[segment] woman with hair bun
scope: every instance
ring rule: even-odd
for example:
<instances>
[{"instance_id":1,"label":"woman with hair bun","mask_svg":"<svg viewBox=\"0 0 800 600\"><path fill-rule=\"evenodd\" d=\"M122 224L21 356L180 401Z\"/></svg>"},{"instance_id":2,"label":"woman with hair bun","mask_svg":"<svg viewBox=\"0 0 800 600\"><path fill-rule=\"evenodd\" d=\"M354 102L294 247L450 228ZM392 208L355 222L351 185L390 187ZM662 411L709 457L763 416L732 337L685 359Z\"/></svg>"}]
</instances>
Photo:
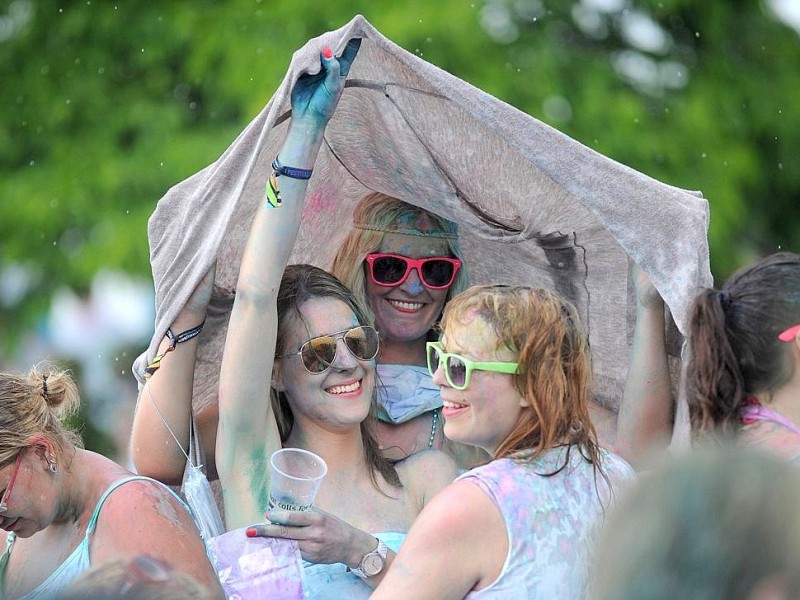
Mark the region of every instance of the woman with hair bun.
<instances>
[{"instance_id":1,"label":"woman with hair bun","mask_svg":"<svg viewBox=\"0 0 800 600\"><path fill-rule=\"evenodd\" d=\"M736 437L744 444L765 447L791 460L800 459L800 255L785 252L774 254L736 272L719 290L708 289L699 294L694 304L688 337L691 355L687 368L686 387L693 433L699 440L713 434Z\"/></svg>"},{"instance_id":2,"label":"woman with hair bun","mask_svg":"<svg viewBox=\"0 0 800 600\"><path fill-rule=\"evenodd\" d=\"M125 556L146 552L171 567L195 578L217 598L222 593L215 573L207 558L204 546L186 505L161 483L136 475L107 458L83 448L80 438L63 423L65 419L76 412L81 404L77 388L67 371L41 366L32 369L28 374L0 373L0 527L7 532L5 549L0 558L0 590L3 598L55 598L84 570Z\"/></svg>"}]
</instances>

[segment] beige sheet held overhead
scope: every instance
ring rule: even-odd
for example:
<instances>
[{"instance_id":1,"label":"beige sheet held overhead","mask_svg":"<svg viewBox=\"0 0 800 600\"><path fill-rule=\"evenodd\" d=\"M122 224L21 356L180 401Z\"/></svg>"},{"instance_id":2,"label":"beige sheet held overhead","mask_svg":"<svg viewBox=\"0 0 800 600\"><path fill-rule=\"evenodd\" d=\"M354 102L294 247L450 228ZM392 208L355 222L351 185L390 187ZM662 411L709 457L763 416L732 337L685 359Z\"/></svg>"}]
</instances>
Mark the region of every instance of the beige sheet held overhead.
<instances>
[{"instance_id":1,"label":"beige sheet held overhead","mask_svg":"<svg viewBox=\"0 0 800 600\"><path fill-rule=\"evenodd\" d=\"M285 78L269 102L216 162L170 189L155 208L148 227L157 309L154 336L147 350L133 366L138 380L165 332L211 263L217 260L217 287L201 342L195 381L195 407L216 401L220 360L243 247L255 208L261 200L271 164L287 132L292 84L303 71L318 72L321 47L328 44L338 55L352 36L364 39L336 114L329 124L306 199L300 235L293 253L293 262L308 262L329 268L336 248L350 227L353 205L366 193L377 190L431 210L458 223L473 283L525 283L557 290L577 305L589 332L600 401L613 408L618 404L627 368L634 308L629 277L629 256L643 267L664 297L679 332L685 333L691 300L698 287L711 285L707 239L708 205L701 195L666 185L606 157L401 48L384 37L360 15L343 27L306 42L294 55ZM672 353L678 353L680 337L675 331Z\"/></svg>"}]
</instances>

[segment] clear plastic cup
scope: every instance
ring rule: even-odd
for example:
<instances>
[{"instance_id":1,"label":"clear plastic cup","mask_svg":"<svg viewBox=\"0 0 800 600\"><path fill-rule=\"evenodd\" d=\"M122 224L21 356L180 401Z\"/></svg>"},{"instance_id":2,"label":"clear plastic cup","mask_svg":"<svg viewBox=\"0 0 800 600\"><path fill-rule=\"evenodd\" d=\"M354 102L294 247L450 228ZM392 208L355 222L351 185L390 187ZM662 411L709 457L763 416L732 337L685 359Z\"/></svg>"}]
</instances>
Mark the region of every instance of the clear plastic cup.
<instances>
[{"instance_id":1,"label":"clear plastic cup","mask_svg":"<svg viewBox=\"0 0 800 600\"><path fill-rule=\"evenodd\" d=\"M312 506L319 487L327 471L327 466L323 459L314 453L306 450L295 448L286 448L275 451L270 458L271 474L269 496L269 510L275 508L292 511L306 511Z\"/></svg>"}]
</instances>

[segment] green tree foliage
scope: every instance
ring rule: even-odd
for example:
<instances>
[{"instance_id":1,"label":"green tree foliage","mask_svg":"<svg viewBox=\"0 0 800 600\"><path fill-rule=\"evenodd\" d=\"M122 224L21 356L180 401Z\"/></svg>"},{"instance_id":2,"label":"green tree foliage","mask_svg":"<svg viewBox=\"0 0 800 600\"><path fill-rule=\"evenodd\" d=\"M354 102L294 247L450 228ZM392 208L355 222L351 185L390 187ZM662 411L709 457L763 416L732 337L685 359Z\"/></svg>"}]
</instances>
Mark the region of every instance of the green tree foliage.
<instances>
[{"instance_id":1,"label":"green tree foliage","mask_svg":"<svg viewBox=\"0 0 800 600\"><path fill-rule=\"evenodd\" d=\"M146 221L164 191L217 158L266 102L280 82L294 50L311 37L340 26L359 12L398 44L611 157L672 185L702 191L712 204L711 238L713 267L720 278L757 255L780 248L800 249L800 221L797 217L800 144L800 39L759 1L682 0L581 2L549 0L412 0L405 2L286 0L246 0L178 2L135 2L14 0L0 3L0 240L0 269L22 264L32 278L23 294L0 307L0 334L5 351L45 311L52 291L63 284L84 291L100 266L114 267L149 277ZM630 22L637 19L665 38L650 49L632 41Z\"/></svg>"}]
</instances>

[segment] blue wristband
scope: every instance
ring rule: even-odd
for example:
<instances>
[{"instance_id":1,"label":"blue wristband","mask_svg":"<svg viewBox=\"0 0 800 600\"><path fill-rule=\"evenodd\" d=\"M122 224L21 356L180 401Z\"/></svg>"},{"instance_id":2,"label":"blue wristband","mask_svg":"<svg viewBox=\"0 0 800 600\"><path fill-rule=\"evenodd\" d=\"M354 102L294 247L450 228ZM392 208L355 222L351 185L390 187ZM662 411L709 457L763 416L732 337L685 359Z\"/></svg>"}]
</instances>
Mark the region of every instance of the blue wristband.
<instances>
[{"instance_id":1,"label":"blue wristband","mask_svg":"<svg viewBox=\"0 0 800 600\"><path fill-rule=\"evenodd\" d=\"M294 179L307 180L311 178L312 174L312 169L304 169L284 166L280 164L278 157L276 157L272 164L272 167L276 176L284 175Z\"/></svg>"}]
</instances>

